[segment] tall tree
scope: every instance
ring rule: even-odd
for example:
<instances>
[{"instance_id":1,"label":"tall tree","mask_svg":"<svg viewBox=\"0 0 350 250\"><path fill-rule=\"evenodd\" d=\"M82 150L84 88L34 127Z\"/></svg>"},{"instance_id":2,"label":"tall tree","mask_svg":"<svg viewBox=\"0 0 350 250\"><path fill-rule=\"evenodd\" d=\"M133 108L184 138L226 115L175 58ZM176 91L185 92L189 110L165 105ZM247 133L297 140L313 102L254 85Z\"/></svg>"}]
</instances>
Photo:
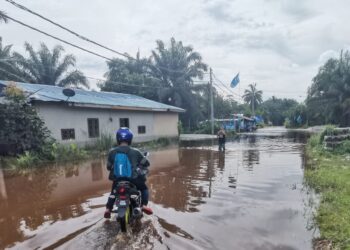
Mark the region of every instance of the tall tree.
<instances>
[{"instance_id":1,"label":"tall tree","mask_svg":"<svg viewBox=\"0 0 350 250\"><path fill-rule=\"evenodd\" d=\"M262 103L259 109L265 120L270 122L274 125L280 126L284 124L286 118L288 118L290 113L290 110L296 108L297 105L298 107L298 103L296 100L292 99L283 99L277 98L274 96L270 98Z\"/></svg>"},{"instance_id":2,"label":"tall tree","mask_svg":"<svg viewBox=\"0 0 350 250\"><path fill-rule=\"evenodd\" d=\"M6 16L5 12L4 12L0 10L0 22L8 23L6 22L8 22L8 18Z\"/></svg>"},{"instance_id":3,"label":"tall tree","mask_svg":"<svg viewBox=\"0 0 350 250\"><path fill-rule=\"evenodd\" d=\"M149 66L150 60L146 58L141 58L139 51L136 56L136 60L129 59L127 60L117 59L107 62L108 70L109 71L104 74L107 79L104 83L100 84L101 91L109 91L139 95L152 100L158 100L158 94L159 80L153 78L150 74Z\"/></svg>"},{"instance_id":4,"label":"tall tree","mask_svg":"<svg viewBox=\"0 0 350 250\"><path fill-rule=\"evenodd\" d=\"M152 76L160 81L162 88L160 91L160 101L172 105L181 107L187 110L187 113L181 115L182 123L189 126L195 122L200 114L199 113L197 98L194 98L194 87L193 79L203 79L204 72L207 71L207 65L203 63L201 55L197 52L195 52L191 46L184 46L181 41L177 42L174 38L170 38L170 47L166 47L164 42L160 40L156 41L157 45L156 49L152 51L152 55L151 59L152 63L150 68Z\"/></svg>"},{"instance_id":5,"label":"tall tree","mask_svg":"<svg viewBox=\"0 0 350 250\"><path fill-rule=\"evenodd\" d=\"M63 56L64 48L58 45L54 47L51 52L43 42L38 50L36 52L29 43L25 43L25 49L28 54L27 58L18 53L13 53L18 66L22 72L26 81L33 83L37 83L49 85L54 85L63 87L68 86L81 86L88 87L88 82L82 72L75 69L69 70L73 67L75 67L76 60L74 56L70 54Z\"/></svg>"},{"instance_id":6,"label":"tall tree","mask_svg":"<svg viewBox=\"0 0 350 250\"><path fill-rule=\"evenodd\" d=\"M313 78L313 82L308 91L306 102L309 121L311 125L316 124L322 124L329 123L338 124L344 126L350 126L350 54L348 51L344 53L342 51L338 59L329 59L319 70L318 74ZM323 109L320 109L321 105Z\"/></svg>"},{"instance_id":7,"label":"tall tree","mask_svg":"<svg viewBox=\"0 0 350 250\"><path fill-rule=\"evenodd\" d=\"M12 45L5 45L5 47L2 43L2 39L0 36L0 78L1 80L5 80L22 81L23 79L21 75L20 77L20 73L15 63L15 59L12 55L11 51Z\"/></svg>"},{"instance_id":8,"label":"tall tree","mask_svg":"<svg viewBox=\"0 0 350 250\"><path fill-rule=\"evenodd\" d=\"M252 84L249 84L249 88L245 90L243 97L244 101L251 107L252 113L254 116L255 114L255 110L258 106L258 105L262 103L262 93L264 93L260 90L257 90L256 85L256 83Z\"/></svg>"},{"instance_id":9,"label":"tall tree","mask_svg":"<svg viewBox=\"0 0 350 250\"><path fill-rule=\"evenodd\" d=\"M188 127L194 125L200 120L204 118L201 107L199 109L199 104L203 98L207 98L206 92L208 88L207 84L203 85L198 84L194 84L193 79L202 79L204 73L207 69L207 65L203 63L200 54L194 51L191 46L186 46L172 38L167 48L163 41L158 40L156 49L152 51L152 56L149 58L141 58L138 52L136 56L136 60L130 59L126 60L120 59L115 59L111 62L107 62L108 70L105 75L108 80L100 85L101 90L135 94L171 105L179 106L186 109L187 113L179 115L183 124Z\"/></svg>"}]
</instances>

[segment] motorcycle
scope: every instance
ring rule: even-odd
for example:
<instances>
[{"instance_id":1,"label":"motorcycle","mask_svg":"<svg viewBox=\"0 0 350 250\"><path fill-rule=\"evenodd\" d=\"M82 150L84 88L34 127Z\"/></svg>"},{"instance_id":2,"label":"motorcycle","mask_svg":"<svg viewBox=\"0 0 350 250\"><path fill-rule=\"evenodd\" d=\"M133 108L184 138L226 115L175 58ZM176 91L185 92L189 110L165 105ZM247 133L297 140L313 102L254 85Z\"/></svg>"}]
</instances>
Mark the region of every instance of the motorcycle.
<instances>
[{"instance_id":1,"label":"motorcycle","mask_svg":"<svg viewBox=\"0 0 350 250\"><path fill-rule=\"evenodd\" d=\"M117 194L115 204L115 210L111 211L117 214L117 221L119 222L121 231L126 233L128 225L133 223L137 220L141 219L143 215L142 204L142 200L141 191L138 190L134 184L129 181L124 180L118 182L116 188ZM142 167L138 167L137 170L138 174L143 175L148 175L148 169L143 169ZM150 154L145 151L144 156L146 157Z\"/></svg>"},{"instance_id":2,"label":"motorcycle","mask_svg":"<svg viewBox=\"0 0 350 250\"><path fill-rule=\"evenodd\" d=\"M112 211L117 214L117 220L120 225L121 232L126 232L128 225L139 219L143 216L142 206L141 193L136 187L135 185L128 181L122 181L117 184L117 198L115 203L116 209Z\"/></svg>"}]
</instances>

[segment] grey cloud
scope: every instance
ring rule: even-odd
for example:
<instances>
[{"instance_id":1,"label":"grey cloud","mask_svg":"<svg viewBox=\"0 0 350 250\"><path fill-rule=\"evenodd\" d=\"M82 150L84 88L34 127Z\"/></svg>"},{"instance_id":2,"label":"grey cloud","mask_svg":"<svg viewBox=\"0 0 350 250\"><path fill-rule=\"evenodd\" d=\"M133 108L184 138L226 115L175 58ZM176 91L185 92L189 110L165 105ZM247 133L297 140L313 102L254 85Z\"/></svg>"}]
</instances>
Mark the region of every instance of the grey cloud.
<instances>
[{"instance_id":1,"label":"grey cloud","mask_svg":"<svg viewBox=\"0 0 350 250\"><path fill-rule=\"evenodd\" d=\"M301 21L311 18L317 15L317 12L316 12L307 6L307 0L293 0L295 1L284 0L282 3L282 10L286 13L294 17L295 17L296 20Z\"/></svg>"},{"instance_id":2,"label":"grey cloud","mask_svg":"<svg viewBox=\"0 0 350 250\"><path fill-rule=\"evenodd\" d=\"M219 1L205 7L204 10L208 15L216 21L223 22L238 26L244 28L256 29L265 27L269 27L273 26L273 24L268 22L258 22L254 20L251 18L247 18L241 13L239 13L232 8L229 2Z\"/></svg>"},{"instance_id":3,"label":"grey cloud","mask_svg":"<svg viewBox=\"0 0 350 250\"><path fill-rule=\"evenodd\" d=\"M312 8L308 5L312 2L309 0L265 0L265 2L278 4L283 12L292 17L298 22L303 21L316 16L319 14Z\"/></svg>"}]
</instances>

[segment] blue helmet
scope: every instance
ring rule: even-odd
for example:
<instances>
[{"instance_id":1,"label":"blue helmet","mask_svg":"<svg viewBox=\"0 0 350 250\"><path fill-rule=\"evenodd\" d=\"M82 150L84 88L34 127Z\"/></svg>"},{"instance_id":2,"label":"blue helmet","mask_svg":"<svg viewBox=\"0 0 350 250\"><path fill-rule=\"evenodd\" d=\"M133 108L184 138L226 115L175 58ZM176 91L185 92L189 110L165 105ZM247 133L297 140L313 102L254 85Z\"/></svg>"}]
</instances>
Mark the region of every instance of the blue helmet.
<instances>
[{"instance_id":1,"label":"blue helmet","mask_svg":"<svg viewBox=\"0 0 350 250\"><path fill-rule=\"evenodd\" d=\"M129 128L125 127L121 127L117 132L116 135L117 143L120 144L122 142L126 142L130 145L132 141L133 137L133 133L132 132Z\"/></svg>"}]
</instances>

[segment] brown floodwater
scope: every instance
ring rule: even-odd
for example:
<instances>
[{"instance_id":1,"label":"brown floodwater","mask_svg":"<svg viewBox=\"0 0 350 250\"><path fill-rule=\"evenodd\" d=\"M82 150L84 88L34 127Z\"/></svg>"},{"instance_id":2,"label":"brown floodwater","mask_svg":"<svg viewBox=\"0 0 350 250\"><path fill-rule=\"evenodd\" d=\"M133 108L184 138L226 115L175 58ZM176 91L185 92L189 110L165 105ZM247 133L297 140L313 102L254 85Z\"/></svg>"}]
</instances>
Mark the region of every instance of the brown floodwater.
<instances>
[{"instance_id":1,"label":"brown floodwater","mask_svg":"<svg viewBox=\"0 0 350 250\"><path fill-rule=\"evenodd\" d=\"M312 207L308 204L313 193L303 186L304 146L306 135L274 128L261 130L254 134L242 135L239 140L227 141L226 152L218 152L217 147L213 142L187 142L183 145L152 152L150 156L151 166L148 181L151 197L151 206L156 214L144 217L141 225L134 225L127 234L118 234L118 226L115 221L105 221L102 217L110 186L104 158L79 163L29 169L20 171L0 170L0 249L194 249L312 249L312 238L317 235L317 230L311 229L311 217Z\"/></svg>"}]
</instances>

